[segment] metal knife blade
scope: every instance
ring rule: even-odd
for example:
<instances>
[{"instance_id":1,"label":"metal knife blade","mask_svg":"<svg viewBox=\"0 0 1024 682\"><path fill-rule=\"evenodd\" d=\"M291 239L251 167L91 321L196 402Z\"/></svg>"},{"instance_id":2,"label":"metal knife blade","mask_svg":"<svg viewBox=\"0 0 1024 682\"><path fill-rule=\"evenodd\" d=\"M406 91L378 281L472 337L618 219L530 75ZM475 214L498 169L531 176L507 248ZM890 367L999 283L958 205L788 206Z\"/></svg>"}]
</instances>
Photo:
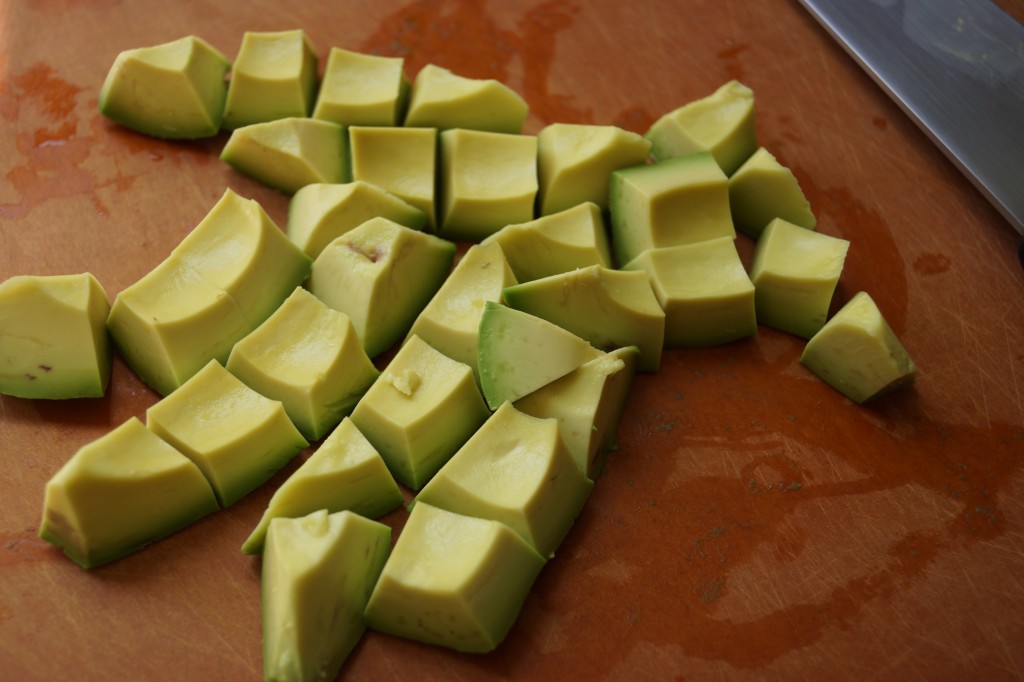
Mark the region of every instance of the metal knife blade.
<instances>
[{"instance_id":1,"label":"metal knife blade","mask_svg":"<svg viewBox=\"0 0 1024 682\"><path fill-rule=\"evenodd\" d=\"M1020 234L1024 235L1024 27L989 0L798 0L967 176ZM1024 236L1017 249L1024 266Z\"/></svg>"}]
</instances>

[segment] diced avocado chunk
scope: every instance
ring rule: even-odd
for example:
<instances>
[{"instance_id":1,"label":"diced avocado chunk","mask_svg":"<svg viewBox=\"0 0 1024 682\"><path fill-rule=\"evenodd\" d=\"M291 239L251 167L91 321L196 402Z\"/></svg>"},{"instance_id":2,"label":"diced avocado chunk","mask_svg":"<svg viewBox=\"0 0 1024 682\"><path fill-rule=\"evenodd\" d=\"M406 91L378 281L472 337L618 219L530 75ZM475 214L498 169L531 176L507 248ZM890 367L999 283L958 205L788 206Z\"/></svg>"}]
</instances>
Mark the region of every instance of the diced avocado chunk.
<instances>
[{"instance_id":1,"label":"diced avocado chunk","mask_svg":"<svg viewBox=\"0 0 1024 682\"><path fill-rule=\"evenodd\" d=\"M257 394L214 360L179 388L147 410L147 427L193 461L210 482L222 507L228 507L263 483L309 444L288 418L281 403Z\"/></svg>"},{"instance_id":2,"label":"diced avocado chunk","mask_svg":"<svg viewBox=\"0 0 1024 682\"><path fill-rule=\"evenodd\" d=\"M332 122L308 118L291 117L239 127L233 130L219 157L238 171L287 194L293 194L304 186L316 183L346 183L349 179L346 157L347 137L345 127Z\"/></svg>"},{"instance_id":3,"label":"diced avocado chunk","mask_svg":"<svg viewBox=\"0 0 1024 682\"><path fill-rule=\"evenodd\" d=\"M352 321L368 355L372 358L388 349L404 337L417 317L450 273L456 250L455 244L435 236L408 228L379 216L368 221L332 241L321 253L314 263L307 285L308 289L330 307L345 313Z\"/></svg>"},{"instance_id":4,"label":"diced avocado chunk","mask_svg":"<svg viewBox=\"0 0 1024 682\"><path fill-rule=\"evenodd\" d=\"M524 99L505 84L493 79L474 79L461 76L439 66L428 64L419 71L412 85L407 115L404 123L405 127L428 127L443 130L457 128L513 134L521 133L528 111L528 106Z\"/></svg>"},{"instance_id":5,"label":"diced avocado chunk","mask_svg":"<svg viewBox=\"0 0 1024 682\"><path fill-rule=\"evenodd\" d=\"M538 167L539 179L538 214L543 215L554 214L585 202L595 203L602 209L608 209L609 178L612 171L645 163L651 146L649 141L639 135L614 126L554 123L542 129L538 134Z\"/></svg>"},{"instance_id":6,"label":"diced avocado chunk","mask_svg":"<svg viewBox=\"0 0 1024 682\"><path fill-rule=\"evenodd\" d=\"M167 139L194 139L212 137L220 131L227 89L226 76L231 62L218 50L198 37L188 36L165 44L128 50L120 53L108 73L99 94L99 110L105 116L140 133Z\"/></svg>"},{"instance_id":7,"label":"diced avocado chunk","mask_svg":"<svg viewBox=\"0 0 1024 682\"><path fill-rule=\"evenodd\" d=\"M665 314L656 298L647 275L642 272L609 269L599 265L595 265L505 288L504 295L507 306L547 320L585 340L595 347L606 351L627 346L637 346L640 351L638 367L641 371L654 372L659 368L665 337Z\"/></svg>"},{"instance_id":8,"label":"diced avocado chunk","mask_svg":"<svg viewBox=\"0 0 1024 682\"><path fill-rule=\"evenodd\" d=\"M496 243L472 245L458 262L450 275L417 318L409 332L409 336L416 335L447 356L471 367L478 376L477 353L479 325L486 301L501 302L504 288L515 284L516 280L505 258L502 248Z\"/></svg>"},{"instance_id":9,"label":"diced avocado chunk","mask_svg":"<svg viewBox=\"0 0 1024 682\"><path fill-rule=\"evenodd\" d=\"M756 245L749 275L755 287L755 303L758 322L789 333L809 339L825 324L833 295L841 274L849 246L848 241L803 228L781 219L774 219L765 229Z\"/></svg>"},{"instance_id":10,"label":"diced avocado chunk","mask_svg":"<svg viewBox=\"0 0 1024 682\"><path fill-rule=\"evenodd\" d=\"M372 593L365 613L369 627L381 632L461 651L481 653L494 650L504 639L514 623L531 588L546 560L510 528L498 521L479 519L442 510L425 503L416 503Z\"/></svg>"},{"instance_id":11,"label":"diced avocado chunk","mask_svg":"<svg viewBox=\"0 0 1024 682\"><path fill-rule=\"evenodd\" d=\"M46 484L40 538L62 548L67 556L82 567L89 568L108 563L172 533L219 508L210 485L193 462L149 430L134 416L112 431L79 449Z\"/></svg>"},{"instance_id":12,"label":"diced avocado chunk","mask_svg":"<svg viewBox=\"0 0 1024 682\"><path fill-rule=\"evenodd\" d=\"M254 554L262 552L267 530L272 520L279 517L297 518L321 509L333 512L348 510L365 517L376 518L399 507L403 501L402 493L380 455L349 418L345 418L308 459L275 491L261 520L242 546L243 553Z\"/></svg>"},{"instance_id":13,"label":"diced avocado chunk","mask_svg":"<svg viewBox=\"0 0 1024 682\"><path fill-rule=\"evenodd\" d=\"M404 73L404 62L403 58L364 54L333 47L329 53L312 117L331 121L347 126L396 126L402 124L410 85Z\"/></svg>"},{"instance_id":14,"label":"diced avocado chunk","mask_svg":"<svg viewBox=\"0 0 1024 682\"><path fill-rule=\"evenodd\" d=\"M565 210L538 218L525 223L507 225L485 239L482 243L498 242L503 250L511 268L519 282L526 282L596 264L610 267L612 262L606 229L600 206L591 202L585 202Z\"/></svg>"},{"instance_id":15,"label":"diced avocado chunk","mask_svg":"<svg viewBox=\"0 0 1024 682\"><path fill-rule=\"evenodd\" d=\"M808 342L800 359L801 363L824 381L856 403L863 403L898 389L908 387L915 382L917 369L907 352L885 320L873 299L865 292L859 292L844 305Z\"/></svg>"},{"instance_id":16,"label":"diced avocado chunk","mask_svg":"<svg viewBox=\"0 0 1024 682\"><path fill-rule=\"evenodd\" d=\"M710 151L725 174L730 176L757 148L755 124L754 92L736 80L724 84L709 96L693 101L666 114L653 124L645 136L652 143L651 154L656 161L687 155L697 151Z\"/></svg>"},{"instance_id":17,"label":"diced avocado chunk","mask_svg":"<svg viewBox=\"0 0 1024 682\"><path fill-rule=\"evenodd\" d=\"M727 236L691 244L647 250L623 267L627 270L641 270L647 273L658 301L665 312L666 322L665 347L704 347L718 345L757 334L757 322L754 287L740 259L734 240Z\"/></svg>"},{"instance_id":18,"label":"diced avocado chunk","mask_svg":"<svg viewBox=\"0 0 1024 682\"><path fill-rule=\"evenodd\" d=\"M380 453L395 478L413 490L421 488L476 430L489 415L469 366L450 359L417 337L412 335L405 343L357 405L351 416L351 420Z\"/></svg>"},{"instance_id":19,"label":"diced avocado chunk","mask_svg":"<svg viewBox=\"0 0 1024 682\"><path fill-rule=\"evenodd\" d=\"M357 181L362 180L378 186L425 212L427 229L436 231L437 222L436 211L437 130L433 128L418 128L351 126L349 130L352 179Z\"/></svg>"},{"instance_id":20,"label":"diced avocado chunk","mask_svg":"<svg viewBox=\"0 0 1024 682\"><path fill-rule=\"evenodd\" d=\"M304 186L295 193L289 205L287 232L290 239L309 256L315 259L331 241L374 217L382 217L413 229L422 229L426 224L427 218L423 211L379 187L367 182L357 180L351 183L333 184L316 183Z\"/></svg>"},{"instance_id":21,"label":"diced avocado chunk","mask_svg":"<svg viewBox=\"0 0 1024 682\"><path fill-rule=\"evenodd\" d=\"M390 551L390 527L346 511L328 514L326 510L319 510L303 517L294 519L278 518L271 523L262 564L261 593L264 679L279 682L310 682L335 679L347 658L367 628L363 612Z\"/></svg>"},{"instance_id":22,"label":"diced avocado chunk","mask_svg":"<svg viewBox=\"0 0 1024 682\"><path fill-rule=\"evenodd\" d=\"M474 517L501 521L519 534L543 557L552 556L568 532L587 499L593 484L573 457L560 434L557 420L530 416L519 411L507 402L502 404L417 495L416 504L423 502L449 511Z\"/></svg>"},{"instance_id":23,"label":"diced avocado chunk","mask_svg":"<svg viewBox=\"0 0 1024 682\"><path fill-rule=\"evenodd\" d=\"M537 141L535 136L519 135L459 129L441 132L440 210L440 233L447 238L477 242L509 224L526 222L534 218L534 205L538 187L536 160Z\"/></svg>"},{"instance_id":24,"label":"diced avocado chunk","mask_svg":"<svg viewBox=\"0 0 1024 682\"><path fill-rule=\"evenodd\" d=\"M733 219L736 227L751 238L757 239L766 225L776 217L808 229L815 229L816 219L798 182L790 169L784 166L766 149L760 148L729 178L729 195Z\"/></svg>"},{"instance_id":25,"label":"diced avocado chunk","mask_svg":"<svg viewBox=\"0 0 1024 682\"><path fill-rule=\"evenodd\" d=\"M110 307L106 292L92 274L83 273L72 275L36 276L26 275L15 276L0 284L0 393L24 398L59 399L104 396L110 377L113 354L105 326Z\"/></svg>"},{"instance_id":26,"label":"diced avocado chunk","mask_svg":"<svg viewBox=\"0 0 1024 682\"><path fill-rule=\"evenodd\" d=\"M604 354L585 340L542 318L490 301L485 303L478 334L478 364L481 388L489 407L494 410L507 401L514 401L567 374L586 362Z\"/></svg>"},{"instance_id":27,"label":"diced avocado chunk","mask_svg":"<svg viewBox=\"0 0 1024 682\"><path fill-rule=\"evenodd\" d=\"M292 117L308 117L312 108L317 82L317 53L302 30L290 30L277 32L246 32L232 69L224 111L223 127L233 129L274 120Z\"/></svg>"},{"instance_id":28,"label":"diced avocado chunk","mask_svg":"<svg viewBox=\"0 0 1024 682\"><path fill-rule=\"evenodd\" d=\"M645 250L697 242L723 236L736 237L729 204L728 180L709 152L697 152L657 163L617 170L612 173L610 184L610 208L612 241L617 263L623 266Z\"/></svg>"},{"instance_id":29,"label":"diced avocado chunk","mask_svg":"<svg viewBox=\"0 0 1024 682\"><path fill-rule=\"evenodd\" d=\"M234 346L226 364L229 371L258 393L282 403L289 417L307 440L314 441L321 438L351 411L379 373L366 354L350 320L345 314L329 308L312 294L299 286L266 321Z\"/></svg>"}]
</instances>

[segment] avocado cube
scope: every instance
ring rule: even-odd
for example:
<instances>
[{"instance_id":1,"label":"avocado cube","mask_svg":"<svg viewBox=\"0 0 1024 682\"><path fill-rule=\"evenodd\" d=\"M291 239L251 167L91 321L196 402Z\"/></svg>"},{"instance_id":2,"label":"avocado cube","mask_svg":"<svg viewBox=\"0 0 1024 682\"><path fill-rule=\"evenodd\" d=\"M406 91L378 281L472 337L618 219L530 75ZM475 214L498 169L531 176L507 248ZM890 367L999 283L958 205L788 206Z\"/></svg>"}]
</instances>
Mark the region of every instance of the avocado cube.
<instances>
[{"instance_id":1,"label":"avocado cube","mask_svg":"<svg viewBox=\"0 0 1024 682\"><path fill-rule=\"evenodd\" d=\"M745 234L756 240L769 222L778 217L807 229L815 229L816 219L802 190L791 170L784 166L766 149L760 147L729 179L729 195L733 219L736 227Z\"/></svg>"},{"instance_id":2,"label":"avocado cube","mask_svg":"<svg viewBox=\"0 0 1024 682\"><path fill-rule=\"evenodd\" d=\"M308 117L312 108L317 82L318 57L315 49L301 29L276 32L245 32L231 72L223 116L223 126L228 129L235 129L257 123L292 117Z\"/></svg>"},{"instance_id":3,"label":"avocado cube","mask_svg":"<svg viewBox=\"0 0 1024 682\"><path fill-rule=\"evenodd\" d=\"M473 79L458 75L436 65L428 64L419 71L412 85L408 110L404 123L405 127L424 127L444 130L458 128L512 134L521 134L529 108L521 96L506 85L494 79Z\"/></svg>"},{"instance_id":4,"label":"avocado cube","mask_svg":"<svg viewBox=\"0 0 1024 682\"><path fill-rule=\"evenodd\" d=\"M333 47L329 53L312 117L335 122L345 126L400 126L405 113L409 84L403 70L404 62L402 58L363 54Z\"/></svg>"}]
</instances>

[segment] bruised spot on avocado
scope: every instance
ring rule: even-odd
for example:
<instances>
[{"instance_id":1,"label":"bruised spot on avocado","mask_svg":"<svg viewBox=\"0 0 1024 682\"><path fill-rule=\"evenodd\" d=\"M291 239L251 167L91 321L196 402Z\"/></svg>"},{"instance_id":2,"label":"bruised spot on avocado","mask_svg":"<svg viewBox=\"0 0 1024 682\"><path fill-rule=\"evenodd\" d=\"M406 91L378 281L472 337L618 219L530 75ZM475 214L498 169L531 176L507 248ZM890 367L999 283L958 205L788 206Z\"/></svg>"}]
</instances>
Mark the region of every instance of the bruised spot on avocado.
<instances>
[{"instance_id":1,"label":"bruised spot on avocado","mask_svg":"<svg viewBox=\"0 0 1024 682\"><path fill-rule=\"evenodd\" d=\"M384 256L384 252L379 249L375 248L369 251L364 250L357 245L352 243L345 244L349 249L365 258L373 263L377 262Z\"/></svg>"},{"instance_id":2,"label":"bruised spot on avocado","mask_svg":"<svg viewBox=\"0 0 1024 682\"><path fill-rule=\"evenodd\" d=\"M33 381L37 379L38 378L34 375L30 373L26 373L25 376L27 380Z\"/></svg>"},{"instance_id":3,"label":"bruised spot on avocado","mask_svg":"<svg viewBox=\"0 0 1024 682\"><path fill-rule=\"evenodd\" d=\"M43 371L48 373L48 372L52 371L53 367L49 365L45 364L39 364L38 367L43 370Z\"/></svg>"}]
</instances>

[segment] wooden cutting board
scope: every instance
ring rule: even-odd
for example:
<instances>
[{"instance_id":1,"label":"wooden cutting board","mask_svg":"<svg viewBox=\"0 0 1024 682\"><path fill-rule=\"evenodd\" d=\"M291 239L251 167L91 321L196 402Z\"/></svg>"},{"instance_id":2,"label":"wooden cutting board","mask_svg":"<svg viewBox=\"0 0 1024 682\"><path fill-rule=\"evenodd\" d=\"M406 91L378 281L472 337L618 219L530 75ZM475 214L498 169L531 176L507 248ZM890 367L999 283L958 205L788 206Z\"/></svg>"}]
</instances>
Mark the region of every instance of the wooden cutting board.
<instances>
[{"instance_id":1,"label":"wooden cutting board","mask_svg":"<svg viewBox=\"0 0 1024 682\"><path fill-rule=\"evenodd\" d=\"M120 129L97 114L98 89L117 52L197 33L233 58L244 31L304 28L324 59L331 46L405 57L409 76L431 61L470 77L498 77L532 104L527 133L555 121L618 125L642 133L659 115L737 78L756 91L759 141L794 171L819 218L819 231L852 241L836 304L865 289L873 296L921 370L917 386L863 408L848 401L799 366L801 340L763 327L756 338L713 349L666 352L661 372L638 377L620 430L620 445L566 542L542 573L510 635L495 653L474 657L369 632L343 669L347 679L694 679L1021 679L1024 665L1024 281L1009 226L794 1L728 3L717 0L547 1L361 0L303 3L10 0L0 8L0 276L92 272L112 297L159 263L229 187L258 201L283 226L289 199L239 175L217 159L224 137L197 143L164 143ZM144 410L158 398L118 360L106 398L47 403L0 397L0 679L244 680L261 678L259 561L238 552L273 491L294 466L239 503L124 560L87 573L37 538L45 482L77 448ZM404 511L385 518L399 532ZM739 249L749 259L751 243L740 236Z\"/></svg>"}]
</instances>

